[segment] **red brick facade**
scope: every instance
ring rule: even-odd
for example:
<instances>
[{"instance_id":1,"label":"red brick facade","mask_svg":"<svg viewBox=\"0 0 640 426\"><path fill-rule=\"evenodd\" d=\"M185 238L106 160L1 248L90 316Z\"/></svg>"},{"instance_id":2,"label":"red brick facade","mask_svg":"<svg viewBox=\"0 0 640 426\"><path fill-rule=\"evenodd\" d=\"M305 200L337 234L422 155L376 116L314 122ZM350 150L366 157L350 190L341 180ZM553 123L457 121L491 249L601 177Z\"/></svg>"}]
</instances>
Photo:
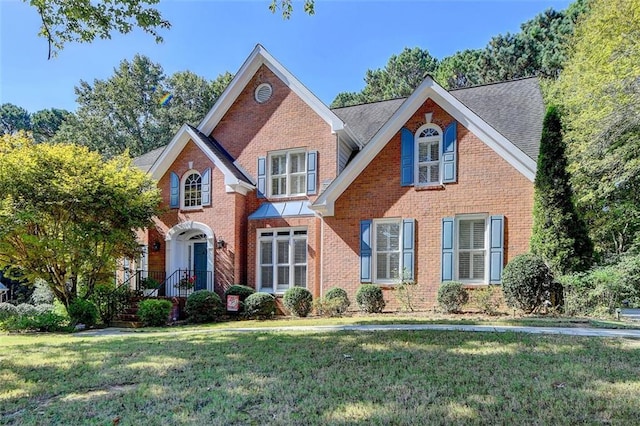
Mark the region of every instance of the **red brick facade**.
<instances>
[{"instance_id":1,"label":"red brick facade","mask_svg":"<svg viewBox=\"0 0 640 426\"><path fill-rule=\"evenodd\" d=\"M258 288L257 276L258 254L257 238L259 229L301 227L307 229L307 287L317 298L330 287L344 287L352 301L360 281L360 221L364 219L398 218L415 219L415 276L419 308L433 307L441 277L441 239L443 218L464 214L505 215L504 262L527 250L532 224L533 183L461 124L457 123L457 182L428 189L400 185L400 132L395 135L337 199L333 217L307 216L252 220L247 218L265 202L315 201L316 196L259 199L255 190L244 194L232 191L225 183L225 175L192 140L178 153L158 183L163 195L164 212L156 221L156 229L148 230L147 241L149 248L148 264L151 271L168 269L168 244L176 225L198 222L209 228L212 234L215 290L221 292L231 284L238 283ZM323 183L335 179L337 171L337 137L327 122L300 96L263 64L244 87L210 134L233 158L237 166L252 180L257 179L258 157L266 157L270 152L289 149L318 150L318 193ZM211 167L211 206L190 210L169 207L170 173L174 172L181 178L191 169L201 172ZM432 113L432 122L444 129L454 119L429 98L403 126L414 132L423 124L426 113ZM267 102L260 104L254 98L255 89L262 83L270 83L274 93ZM384 287L388 310L396 308L392 284ZM156 240L162 243L159 251L150 250ZM223 248L216 247L218 239L226 242Z\"/></svg>"}]
</instances>

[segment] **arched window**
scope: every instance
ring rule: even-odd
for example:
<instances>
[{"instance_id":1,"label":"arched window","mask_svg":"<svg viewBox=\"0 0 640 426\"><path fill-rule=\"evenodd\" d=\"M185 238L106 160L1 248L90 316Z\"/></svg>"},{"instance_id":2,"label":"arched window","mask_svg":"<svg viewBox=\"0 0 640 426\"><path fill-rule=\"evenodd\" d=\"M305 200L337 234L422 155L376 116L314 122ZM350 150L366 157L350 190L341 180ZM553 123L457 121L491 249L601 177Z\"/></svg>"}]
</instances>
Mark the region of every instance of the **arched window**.
<instances>
[{"instance_id":1,"label":"arched window","mask_svg":"<svg viewBox=\"0 0 640 426\"><path fill-rule=\"evenodd\" d=\"M425 124L419 128L415 135L415 162L415 181L416 185L428 185L439 184L441 180L440 174L441 154L442 131L436 124Z\"/></svg>"},{"instance_id":2,"label":"arched window","mask_svg":"<svg viewBox=\"0 0 640 426\"><path fill-rule=\"evenodd\" d=\"M196 171L191 171L186 173L183 183L183 204L184 208L194 208L202 206L202 176Z\"/></svg>"}]
</instances>

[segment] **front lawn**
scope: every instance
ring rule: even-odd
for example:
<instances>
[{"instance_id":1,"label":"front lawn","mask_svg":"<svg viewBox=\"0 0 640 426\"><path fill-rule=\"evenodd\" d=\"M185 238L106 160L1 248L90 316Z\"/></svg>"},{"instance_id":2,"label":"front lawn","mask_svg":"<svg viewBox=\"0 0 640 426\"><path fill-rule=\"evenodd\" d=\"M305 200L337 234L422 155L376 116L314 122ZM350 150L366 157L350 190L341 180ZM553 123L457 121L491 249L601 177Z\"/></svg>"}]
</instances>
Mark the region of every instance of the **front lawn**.
<instances>
[{"instance_id":1,"label":"front lawn","mask_svg":"<svg viewBox=\"0 0 640 426\"><path fill-rule=\"evenodd\" d=\"M316 333L291 332L166 334L137 334L127 337L80 337L68 335L0 336L0 424L110 424L119 419L119 425L230 424L535 424L634 424L640 416L640 341L517 334L419 331L378 333L356 332Z\"/></svg>"}]
</instances>

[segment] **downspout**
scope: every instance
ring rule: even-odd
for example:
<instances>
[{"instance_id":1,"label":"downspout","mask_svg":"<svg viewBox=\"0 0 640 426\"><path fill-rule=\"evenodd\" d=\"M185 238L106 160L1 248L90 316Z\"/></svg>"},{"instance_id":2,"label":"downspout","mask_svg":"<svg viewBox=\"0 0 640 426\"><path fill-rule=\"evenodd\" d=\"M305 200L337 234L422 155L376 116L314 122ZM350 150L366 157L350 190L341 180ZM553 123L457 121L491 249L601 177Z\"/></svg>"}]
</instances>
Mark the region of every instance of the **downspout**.
<instances>
[{"instance_id":1,"label":"downspout","mask_svg":"<svg viewBox=\"0 0 640 426\"><path fill-rule=\"evenodd\" d=\"M320 297L323 297L324 293L323 285L324 281L323 277L324 275L324 224L325 224L323 215L320 215L321 222L320 237L321 241L320 248Z\"/></svg>"}]
</instances>

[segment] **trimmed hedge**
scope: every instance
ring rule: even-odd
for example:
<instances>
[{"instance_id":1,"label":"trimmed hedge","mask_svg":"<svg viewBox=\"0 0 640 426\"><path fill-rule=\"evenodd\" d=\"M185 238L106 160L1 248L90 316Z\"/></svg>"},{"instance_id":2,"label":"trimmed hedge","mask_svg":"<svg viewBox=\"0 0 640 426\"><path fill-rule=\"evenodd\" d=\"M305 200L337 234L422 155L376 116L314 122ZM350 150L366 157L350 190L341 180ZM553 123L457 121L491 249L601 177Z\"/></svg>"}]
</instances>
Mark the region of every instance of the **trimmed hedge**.
<instances>
[{"instance_id":1,"label":"trimmed hedge","mask_svg":"<svg viewBox=\"0 0 640 426\"><path fill-rule=\"evenodd\" d=\"M145 326L164 326L167 322L172 308L172 304L169 300L159 299L148 299L140 302L137 314Z\"/></svg>"},{"instance_id":2,"label":"trimmed hedge","mask_svg":"<svg viewBox=\"0 0 640 426\"><path fill-rule=\"evenodd\" d=\"M186 302L185 310L188 316L189 322L199 323L203 323L215 321L221 314L223 310L223 304L221 299L216 293L206 290L198 290L189 295Z\"/></svg>"},{"instance_id":3,"label":"trimmed hedge","mask_svg":"<svg viewBox=\"0 0 640 426\"><path fill-rule=\"evenodd\" d=\"M245 309L245 315L248 317L254 317L262 319L271 317L275 314L276 306L276 301L274 296L268 293L258 292L248 296L244 303Z\"/></svg>"},{"instance_id":4,"label":"trimmed hedge","mask_svg":"<svg viewBox=\"0 0 640 426\"><path fill-rule=\"evenodd\" d=\"M469 295L463 284L461 282L451 281L442 283L438 290L437 299L439 305L446 313L454 313L459 312L461 307L467 303L469 299Z\"/></svg>"},{"instance_id":5,"label":"trimmed hedge","mask_svg":"<svg viewBox=\"0 0 640 426\"><path fill-rule=\"evenodd\" d=\"M301 287L294 287L289 289L284 293L283 300L283 306L294 316L301 317L305 317L311 312L313 299L311 292L305 288Z\"/></svg>"},{"instance_id":6,"label":"trimmed hedge","mask_svg":"<svg viewBox=\"0 0 640 426\"><path fill-rule=\"evenodd\" d=\"M358 289L356 295L356 302L360 311L367 313L381 313L386 305L381 288L379 286L371 284L362 284Z\"/></svg>"},{"instance_id":7,"label":"trimmed hedge","mask_svg":"<svg viewBox=\"0 0 640 426\"><path fill-rule=\"evenodd\" d=\"M531 313L550 299L550 294L553 284L553 279L552 272L541 257L529 253L515 256L505 267L502 276L502 283L504 296L506 304L510 307L519 309L527 313Z\"/></svg>"},{"instance_id":8,"label":"trimmed hedge","mask_svg":"<svg viewBox=\"0 0 640 426\"><path fill-rule=\"evenodd\" d=\"M348 297L347 293L343 288L335 287L328 290L325 294L324 298L333 306L335 310L335 314L339 315L346 312L351 303Z\"/></svg>"},{"instance_id":9,"label":"trimmed hedge","mask_svg":"<svg viewBox=\"0 0 640 426\"><path fill-rule=\"evenodd\" d=\"M224 294L225 300L228 295L236 295L240 296L240 301L242 302L250 295L255 293L255 289L251 287L243 285L238 284L234 284L225 290Z\"/></svg>"}]
</instances>

